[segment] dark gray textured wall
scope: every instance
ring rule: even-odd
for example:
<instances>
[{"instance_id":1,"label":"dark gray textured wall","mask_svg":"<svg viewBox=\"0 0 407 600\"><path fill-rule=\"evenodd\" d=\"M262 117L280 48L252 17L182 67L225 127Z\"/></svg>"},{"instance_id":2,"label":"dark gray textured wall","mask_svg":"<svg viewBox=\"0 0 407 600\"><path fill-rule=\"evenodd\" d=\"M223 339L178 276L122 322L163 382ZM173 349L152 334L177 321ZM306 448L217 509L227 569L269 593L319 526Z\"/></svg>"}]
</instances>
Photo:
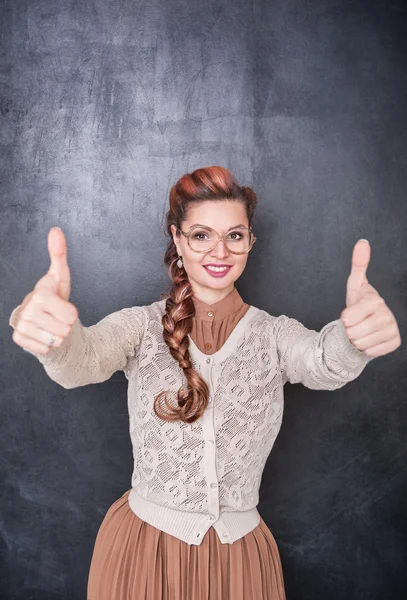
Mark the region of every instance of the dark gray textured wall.
<instances>
[{"instance_id":1,"label":"dark gray textured wall","mask_svg":"<svg viewBox=\"0 0 407 600\"><path fill-rule=\"evenodd\" d=\"M36 2L4 0L0 5L2 36L1 104L2 190L0 232L1 324L0 597L9 600L85 599L88 570L97 530L109 506L130 486L132 464L124 374L118 373L102 384L65 391L47 377L41 365L12 342L8 316L49 267L46 236L52 224L61 226L67 238L73 285L71 298L87 326L123 307L156 301L169 282L162 260L167 240L162 232L169 188L182 174L200 166L220 164L230 168L242 184L252 185L260 198L254 227L258 240L237 287L246 301L275 314L287 314L318 330L343 310L352 249L359 236L369 239L373 251L368 276L398 318L402 339L406 337L407 245L407 147L406 10L404 2L320 0L308 1L130 1ZM288 600L398 600L407 596L406 445L406 346L371 363L356 381L333 393L286 385L284 424L263 474L259 510L276 538L282 559Z\"/></svg>"}]
</instances>

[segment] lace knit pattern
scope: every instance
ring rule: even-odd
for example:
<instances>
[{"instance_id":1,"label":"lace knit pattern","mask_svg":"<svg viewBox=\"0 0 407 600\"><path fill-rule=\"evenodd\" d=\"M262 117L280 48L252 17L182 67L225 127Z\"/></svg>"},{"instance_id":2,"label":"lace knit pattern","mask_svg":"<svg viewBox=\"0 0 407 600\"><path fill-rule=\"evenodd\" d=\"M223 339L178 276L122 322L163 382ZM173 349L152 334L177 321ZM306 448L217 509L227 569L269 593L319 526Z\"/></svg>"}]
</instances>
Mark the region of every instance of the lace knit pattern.
<instances>
[{"instance_id":1,"label":"lace knit pattern","mask_svg":"<svg viewBox=\"0 0 407 600\"><path fill-rule=\"evenodd\" d=\"M356 377L371 359L352 346L346 337L340 320L328 324L318 333L285 316L273 317L263 310L252 307L254 315L246 325L234 349L222 360L215 359L220 352L215 353L210 384L214 398L213 415L217 459L216 466L219 489L219 511L235 511L251 509L258 504L260 483L264 466L281 426L283 413L283 384L289 380L293 383L301 382L314 389L337 389ZM175 402L178 388L187 383L182 370L170 354L162 336L161 318L165 308L163 300L144 308L148 317L148 334L141 343L139 355L134 358L128 371L130 428L135 466L132 478L132 486L142 496L158 504L180 510L206 513L208 483L205 473L204 458L206 441L203 434L202 417L192 424L180 422L166 422L156 417L152 409L154 398L161 390L170 390L169 397L171 402ZM192 358L193 367L201 374L201 362Z\"/></svg>"}]
</instances>

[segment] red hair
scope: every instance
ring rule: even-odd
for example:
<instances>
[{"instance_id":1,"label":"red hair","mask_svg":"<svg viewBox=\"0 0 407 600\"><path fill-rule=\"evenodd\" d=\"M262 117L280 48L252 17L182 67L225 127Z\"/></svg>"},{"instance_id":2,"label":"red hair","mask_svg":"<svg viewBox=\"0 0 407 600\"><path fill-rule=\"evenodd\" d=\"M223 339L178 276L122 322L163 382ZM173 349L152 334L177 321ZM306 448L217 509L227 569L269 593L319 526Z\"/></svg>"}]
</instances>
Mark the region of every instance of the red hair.
<instances>
[{"instance_id":1,"label":"red hair","mask_svg":"<svg viewBox=\"0 0 407 600\"><path fill-rule=\"evenodd\" d=\"M154 413L165 421L183 421L191 424L202 415L209 401L209 390L207 384L193 368L190 360L188 335L191 331L195 308L192 289L185 269L177 267L178 253L172 236L171 224L179 230L186 219L189 205L201 201L236 200L244 203L249 224L251 225L257 201L256 195L250 187L240 187L228 170L220 166L211 166L198 169L181 177L170 190L169 199L169 209L166 216L166 230L171 239L165 254L164 262L167 267L172 284L169 292L165 293L166 301L166 311L162 317L163 337L169 348L170 353L184 371L188 384L178 389L178 406L174 408L168 404L165 391L159 393L154 402ZM162 412L160 403L163 399L169 412Z\"/></svg>"}]
</instances>

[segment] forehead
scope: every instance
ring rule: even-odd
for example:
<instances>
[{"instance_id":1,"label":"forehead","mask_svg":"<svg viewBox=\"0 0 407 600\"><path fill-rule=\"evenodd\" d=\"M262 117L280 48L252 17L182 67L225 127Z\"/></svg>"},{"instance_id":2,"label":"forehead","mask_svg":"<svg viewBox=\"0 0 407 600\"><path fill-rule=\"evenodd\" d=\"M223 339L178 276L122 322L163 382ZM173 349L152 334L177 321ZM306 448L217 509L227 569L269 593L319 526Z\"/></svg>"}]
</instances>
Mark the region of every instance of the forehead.
<instances>
[{"instance_id":1,"label":"forehead","mask_svg":"<svg viewBox=\"0 0 407 600\"><path fill-rule=\"evenodd\" d=\"M213 201L209 200L192 203L189 208L185 224L188 227L197 224L205 225L219 230L224 229L225 231L232 227L242 224L248 227L248 221L244 203L240 201L227 200Z\"/></svg>"}]
</instances>

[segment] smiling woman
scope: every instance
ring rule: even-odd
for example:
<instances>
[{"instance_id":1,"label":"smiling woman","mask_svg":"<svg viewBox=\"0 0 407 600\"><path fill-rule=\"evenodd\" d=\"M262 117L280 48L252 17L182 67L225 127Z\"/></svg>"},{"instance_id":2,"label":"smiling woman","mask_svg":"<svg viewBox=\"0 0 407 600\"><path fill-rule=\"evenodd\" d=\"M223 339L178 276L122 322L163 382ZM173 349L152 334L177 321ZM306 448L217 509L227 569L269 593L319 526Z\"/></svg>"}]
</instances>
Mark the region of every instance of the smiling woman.
<instances>
[{"instance_id":1,"label":"smiling woman","mask_svg":"<svg viewBox=\"0 0 407 600\"><path fill-rule=\"evenodd\" d=\"M128 598L197 600L285 600L285 593L281 561L275 538L255 508L223 513L221 495L229 494L227 480L233 479L236 497L241 482L238 466L224 466L229 476L220 482L222 467L215 464L217 452L224 444L201 419L211 418L215 395L208 389L213 377L197 365L221 358L220 352L230 352L257 310L243 301L234 284L245 268L250 250L256 240L251 227L257 197L251 188L239 186L227 169L215 166L199 169L183 176L170 190L170 209L167 214L167 232L171 238L164 258L173 285L160 304L160 312L148 322L162 324L152 350L162 364L167 363L166 352L170 353L183 375L183 385L166 390L169 380L164 373L153 371L150 358L138 364L139 372L149 374L152 395L162 374L164 378L152 405L145 398L139 405L150 424L138 424L137 414L132 419L133 437L138 465L133 476L138 479L146 451L160 470L172 471L170 465L181 460L181 464L167 481L172 491L164 502L157 498L153 508L135 489L137 483L111 506L102 523L95 544L88 582L88 600L124 600ZM170 510L173 493L178 497L178 510ZM171 449L167 457L162 444L170 438ZM158 471L153 476L159 487L163 486ZM202 462L197 454L199 447L205 452ZM148 438L141 434L145 426L149 432ZM251 417L247 415L246 426L250 427ZM183 472L189 483L182 484ZM256 460L258 453L255 449L251 456ZM167 412L159 405L164 401ZM256 490L256 483L248 486Z\"/></svg>"}]
</instances>

